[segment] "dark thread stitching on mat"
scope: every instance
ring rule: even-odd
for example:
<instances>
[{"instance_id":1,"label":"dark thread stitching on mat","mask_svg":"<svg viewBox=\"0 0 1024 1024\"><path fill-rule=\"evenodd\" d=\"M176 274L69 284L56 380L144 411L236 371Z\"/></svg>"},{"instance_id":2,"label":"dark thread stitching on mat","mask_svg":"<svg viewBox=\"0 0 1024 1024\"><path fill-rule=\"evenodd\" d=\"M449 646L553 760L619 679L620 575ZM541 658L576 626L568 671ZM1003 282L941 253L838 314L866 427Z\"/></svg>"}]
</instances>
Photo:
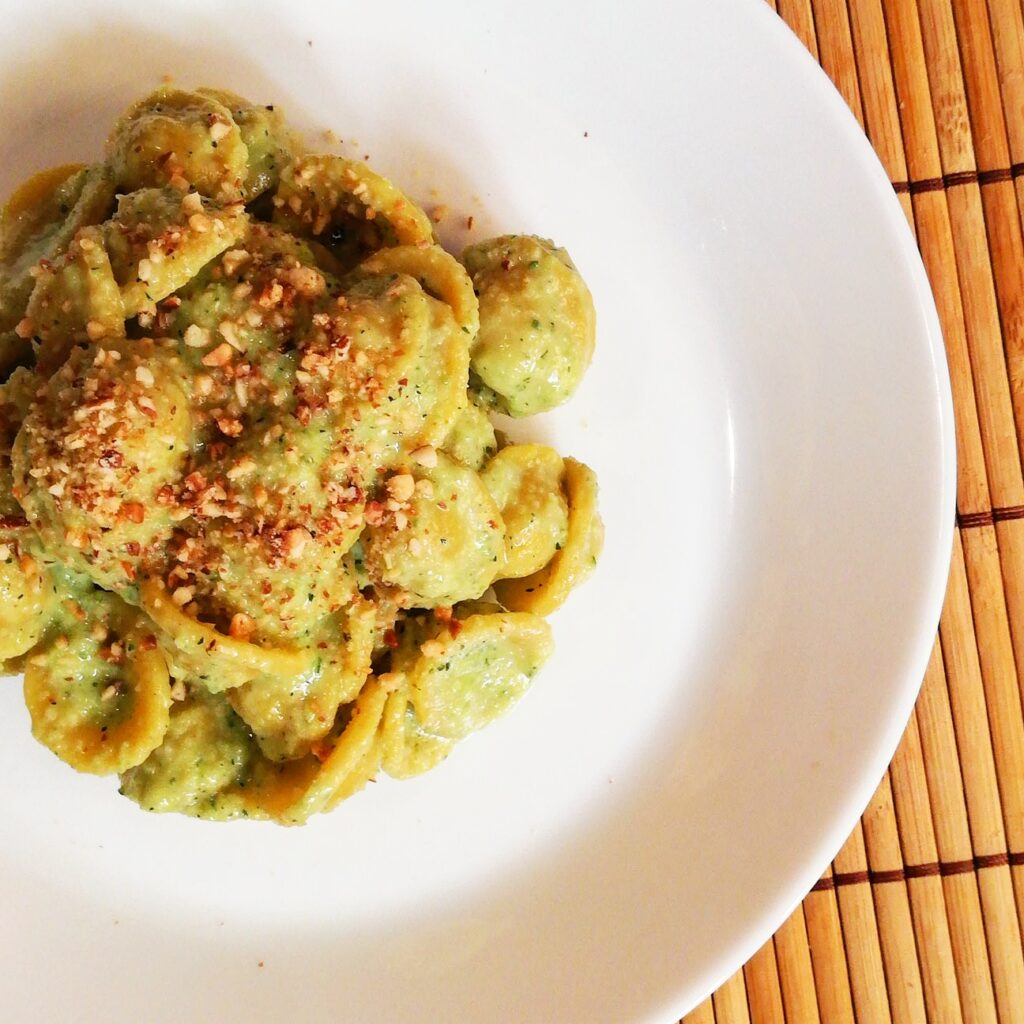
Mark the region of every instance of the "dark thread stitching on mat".
<instances>
[{"instance_id":1,"label":"dark thread stitching on mat","mask_svg":"<svg viewBox=\"0 0 1024 1024\"><path fill-rule=\"evenodd\" d=\"M1016 163L1008 168L996 168L979 171L973 170L954 172L938 177L915 180L902 180L891 183L897 194L910 194L915 195L928 192L937 191L962 185L975 184L985 185L1009 181L1024 175L1024 163Z\"/></svg>"},{"instance_id":2,"label":"dark thread stitching on mat","mask_svg":"<svg viewBox=\"0 0 1024 1024\"><path fill-rule=\"evenodd\" d=\"M816 882L811 891L829 891L841 886L869 883L874 884L886 884L926 877L957 875L996 867L1013 866L1024 866L1024 852L1001 853L978 855L971 859L910 865L895 869L874 871L861 871L838 873L821 878Z\"/></svg>"},{"instance_id":3,"label":"dark thread stitching on mat","mask_svg":"<svg viewBox=\"0 0 1024 1024\"><path fill-rule=\"evenodd\" d=\"M962 528L971 528L991 525L996 522L1003 522L1024 519L1024 506L1010 506L984 511L958 514L958 525Z\"/></svg>"}]
</instances>

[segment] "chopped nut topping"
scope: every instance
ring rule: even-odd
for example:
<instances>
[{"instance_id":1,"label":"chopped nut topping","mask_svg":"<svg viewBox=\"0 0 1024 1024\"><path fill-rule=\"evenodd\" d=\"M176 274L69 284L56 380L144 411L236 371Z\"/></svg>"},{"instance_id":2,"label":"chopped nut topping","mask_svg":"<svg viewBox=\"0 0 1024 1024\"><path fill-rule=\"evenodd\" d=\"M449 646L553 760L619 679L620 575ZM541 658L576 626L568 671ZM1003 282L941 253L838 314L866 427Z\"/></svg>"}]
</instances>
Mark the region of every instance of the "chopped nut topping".
<instances>
[{"instance_id":1,"label":"chopped nut topping","mask_svg":"<svg viewBox=\"0 0 1024 1024\"><path fill-rule=\"evenodd\" d=\"M284 535L284 539L283 549L286 556L290 559L296 559L300 557L305 548L312 540L309 531L302 527L298 527L287 531Z\"/></svg>"},{"instance_id":2,"label":"chopped nut topping","mask_svg":"<svg viewBox=\"0 0 1024 1024\"><path fill-rule=\"evenodd\" d=\"M121 505L121 512L125 519L137 524L143 522L145 518L145 508L140 502L128 502Z\"/></svg>"},{"instance_id":3,"label":"chopped nut topping","mask_svg":"<svg viewBox=\"0 0 1024 1024\"><path fill-rule=\"evenodd\" d=\"M410 458L418 464L427 468L432 468L437 466L438 461L436 449L430 445L423 445L410 452Z\"/></svg>"},{"instance_id":4,"label":"chopped nut topping","mask_svg":"<svg viewBox=\"0 0 1024 1024\"><path fill-rule=\"evenodd\" d=\"M415 491L415 481L411 474L404 473L392 476L387 482L387 488L388 492L393 499L398 502L406 502L412 497Z\"/></svg>"},{"instance_id":5,"label":"chopped nut topping","mask_svg":"<svg viewBox=\"0 0 1024 1024\"><path fill-rule=\"evenodd\" d=\"M138 366L135 371L135 379L145 387L152 387L155 383L154 375L150 369L144 366Z\"/></svg>"},{"instance_id":6,"label":"chopped nut topping","mask_svg":"<svg viewBox=\"0 0 1024 1024\"><path fill-rule=\"evenodd\" d=\"M212 340L212 335L209 329L201 327L195 324L190 324L186 329L184 333L184 341L186 345L191 348L204 348L211 344Z\"/></svg>"},{"instance_id":7,"label":"chopped nut topping","mask_svg":"<svg viewBox=\"0 0 1024 1024\"><path fill-rule=\"evenodd\" d=\"M324 292L326 285L324 277L314 268L306 266L299 266L286 271L282 277L288 283L300 294L307 297L315 297L320 295Z\"/></svg>"},{"instance_id":8,"label":"chopped nut topping","mask_svg":"<svg viewBox=\"0 0 1024 1024\"><path fill-rule=\"evenodd\" d=\"M377 677L378 684L385 693L390 693L400 688L404 684L406 677L404 672L384 672Z\"/></svg>"},{"instance_id":9,"label":"chopped nut topping","mask_svg":"<svg viewBox=\"0 0 1024 1024\"><path fill-rule=\"evenodd\" d=\"M250 474L257 468L257 464L254 459L248 456L244 456L234 465L227 471L226 475L230 480L234 480Z\"/></svg>"},{"instance_id":10,"label":"chopped nut topping","mask_svg":"<svg viewBox=\"0 0 1024 1024\"><path fill-rule=\"evenodd\" d=\"M106 336L107 332L105 325L98 321L94 320L89 320L86 324L86 334L90 341L97 341Z\"/></svg>"},{"instance_id":11,"label":"chopped nut topping","mask_svg":"<svg viewBox=\"0 0 1024 1024\"><path fill-rule=\"evenodd\" d=\"M241 352L245 352L245 346L238 337L236 324L228 320L224 320L218 326L218 331L221 335L232 347Z\"/></svg>"},{"instance_id":12,"label":"chopped nut topping","mask_svg":"<svg viewBox=\"0 0 1024 1024\"><path fill-rule=\"evenodd\" d=\"M249 252L243 249L233 249L224 253L221 259L221 264L225 273L229 276L235 276L242 267L251 262L252 258Z\"/></svg>"},{"instance_id":13,"label":"chopped nut topping","mask_svg":"<svg viewBox=\"0 0 1024 1024\"><path fill-rule=\"evenodd\" d=\"M236 613L231 619L229 627L229 635L234 638L244 640L248 640L252 635L255 630L255 624L251 617L243 613Z\"/></svg>"},{"instance_id":14,"label":"chopped nut topping","mask_svg":"<svg viewBox=\"0 0 1024 1024\"><path fill-rule=\"evenodd\" d=\"M423 642L420 646L420 650L425 657L432 658L438 658L444 653L444 645L435 639Z\"/></svg>"},{"instance_id":15,"label":"chopped nut topping","mask_svg":"<svg viewBox=\"0 0 1024 1024\"><path fill-rule=\"evenodd\" d=\"M210 367L218 367L223 366L230 362L234 356L234 350L231 345L226 342L222 342L214 349L205 355L202 359L203 365Z\"/></svg>"},{"instance_id":16,"label":"chopped nut topping","mask_svg":"<svg viewBox=\"0 0 1024 1024\"><path fill-rule=\"evenodd\" d=\"M242 432L243 428L242 424L237 418L231 417L217 417L216 422L219 430L228 437L238 437Z\"/></svg>"},{"instance_id":17,"label":"chopped nut topping","mask_svg":"<svg viewBox=\"0 0 1024 1024\"><path fill-rule=\"evenodd\" d=\"M184 215L189 216L203 212L203 207L202 196L197 192L193 191L184 196L181 202L181 208Z\"/></svg>"}]
</instances>

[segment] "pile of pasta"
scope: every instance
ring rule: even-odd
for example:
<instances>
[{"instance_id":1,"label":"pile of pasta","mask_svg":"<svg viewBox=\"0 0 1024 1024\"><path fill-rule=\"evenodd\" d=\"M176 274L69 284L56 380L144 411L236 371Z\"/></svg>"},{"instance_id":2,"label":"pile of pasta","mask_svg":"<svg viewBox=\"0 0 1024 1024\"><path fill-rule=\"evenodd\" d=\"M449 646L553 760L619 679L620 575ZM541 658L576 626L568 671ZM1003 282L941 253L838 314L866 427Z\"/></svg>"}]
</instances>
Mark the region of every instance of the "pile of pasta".
<instances>
[{"instance_id":1,"label":"pile of pasta","mask_svg":"<svg viewBox=\"0 0 1024 1024\"><path fill-rule=\"evenodd\" d=\"M594 472L542 444L510 444L493 426L491 413L520 417L548 411L572 395L592 358L595 323L590 293L565 251L540 237L508 235L471 245L458 261L439 246L424 210L362 162L304 152L276 111L221 90L164 88L136 103L115 123L102 164L56 168L32 178L8 200L0 231L0 669L22 673L34 737L79 772L120 775L120 791L146 809L217 819L257 818L295 825L338 804L382 771L397 779L417 775L442 762L457 742L502 714L521 696L553 649L547 616L593 571L603 540Z\"/></svg>"}]
</instances>

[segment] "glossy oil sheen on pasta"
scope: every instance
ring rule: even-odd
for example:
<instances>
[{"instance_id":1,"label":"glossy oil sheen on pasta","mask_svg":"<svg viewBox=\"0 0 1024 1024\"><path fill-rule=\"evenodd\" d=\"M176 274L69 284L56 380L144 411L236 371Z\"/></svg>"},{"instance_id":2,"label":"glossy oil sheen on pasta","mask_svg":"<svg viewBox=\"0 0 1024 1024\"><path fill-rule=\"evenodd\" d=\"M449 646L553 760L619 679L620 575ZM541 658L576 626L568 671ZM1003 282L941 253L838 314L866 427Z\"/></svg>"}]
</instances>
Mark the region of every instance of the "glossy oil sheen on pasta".
<instances>
[{"instance_id":1,"label":"glossy oil sheen on pasta","mask_svg":"<svg viewBox=\"0 0 1024 1024\"><path fill-rule=\"evenodd\" d=\"M6 203L0 230L0 669L24 673L24 694L36 738L78 771L120 775L121 791L144 808L215 819L260 818L293 825L337 805L382 771L399 779L426 771L518 700L553 648L547 616L593 570L603 539L594 473L540 444L510 444L494 433L490 411L526 417L568 400L592 358L595 324L590 294L565 251L540 238L510 235L474 244L458 260L438 246L428 216L396 187L358 161L304 153L272 106L256 106L224 90L166 88L134 104L113 127L102 163L54 168L29 180Z\"/></svg>"}]
</instances>

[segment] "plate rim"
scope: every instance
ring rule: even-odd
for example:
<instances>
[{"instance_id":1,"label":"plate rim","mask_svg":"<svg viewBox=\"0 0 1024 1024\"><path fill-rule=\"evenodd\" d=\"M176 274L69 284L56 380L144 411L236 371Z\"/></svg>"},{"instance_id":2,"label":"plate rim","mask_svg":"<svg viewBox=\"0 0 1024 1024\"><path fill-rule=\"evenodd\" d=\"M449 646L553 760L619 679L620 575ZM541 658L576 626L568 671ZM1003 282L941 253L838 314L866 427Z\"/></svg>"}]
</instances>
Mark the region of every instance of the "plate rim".
<instances>
[{"instance_id":1,"label":"plate rim","mask_svg":"<svg viewBox=\"0 0 1024 1024\"><path fill-rule=\"evenodd\" d=\"M759 27L776 51L800 73L814 97L842 133L864 179L871 184L910 281L921 315L936 389L940 484L931 512L930 530L933 536L932 568L927 594L917 615L918 631L906 644L908 670L902 680L894 681L888 725L875 744L869 767L863 770L814 848L805 855L803 868L793 873L747 928L745 938L719 957L717 966L707 969L703 982L689 986L702 994L695 998L681 994L665 1009L665 1020L682 1018L715 992L755 955L804 901L853 832L891 764L915 709L936 637L947 588L955 536L957 508L957 467L956 426L951 380L940 318L921 252L880 156L836 85L786 21L763 0L734 0Z\"/></svg>"}]
</instances>

